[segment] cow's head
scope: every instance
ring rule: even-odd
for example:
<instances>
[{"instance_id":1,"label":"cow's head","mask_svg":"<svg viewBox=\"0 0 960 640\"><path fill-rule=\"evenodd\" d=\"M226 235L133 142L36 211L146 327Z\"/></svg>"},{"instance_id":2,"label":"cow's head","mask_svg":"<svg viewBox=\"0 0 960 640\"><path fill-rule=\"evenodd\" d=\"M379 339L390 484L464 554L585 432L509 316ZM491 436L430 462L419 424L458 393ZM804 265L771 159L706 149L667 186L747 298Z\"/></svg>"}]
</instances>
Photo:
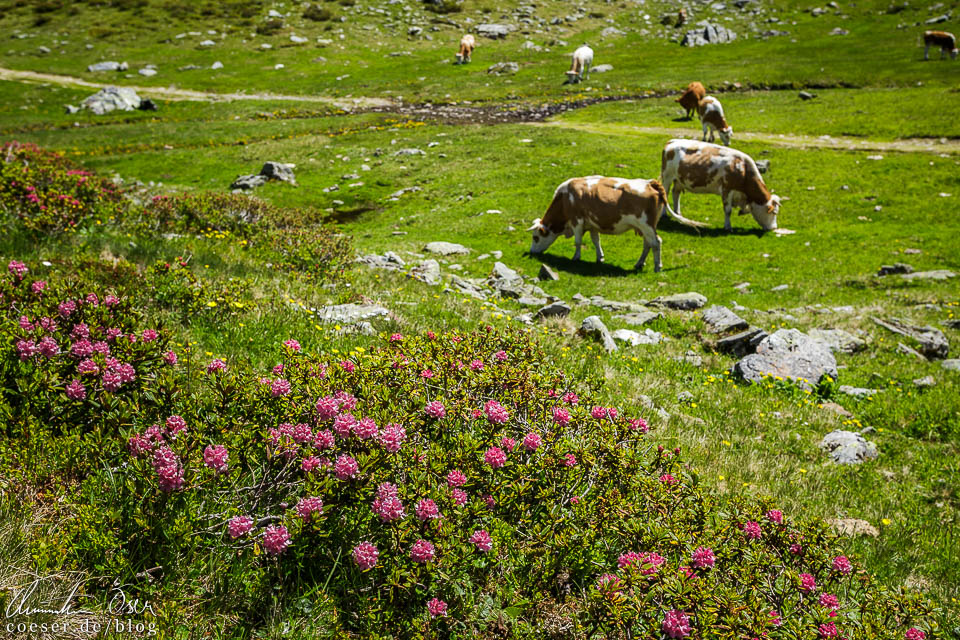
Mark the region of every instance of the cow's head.
<instances>
[{"instance_id":1,"label":"cow's head","mask_svg":"<svg viewBox=\"0 0 960 640\"><path fill-rule=\"evenodd\" d=\"M731 126L728 126L724 129L718 131L719 135L722 141L725 146L729 146L731 138L732 138L733 130Z\"/></svg>"},{"instance_id":2,"label":"cow's head","mask_svg":"<svg viewBox=\"0 0 960 640\"><path fill-rule=\"evenodd\" d=\"M463 63L463 54L459 52L455 54L456 56L456 60L457 60L456 64L460 64Z\"/></svg>"},{"instance_id":3,"label":"cow's head","mask_svg":"<svg viewBox=\"0 0 960 640\"><path fill-rule=\"evenodd\" d=\"M541 254L547 250L557 238L560 234L550 231L547 227L543 225L541 219L537 218L533 222L532 226L528 230L532 232L532 242L530 250L530 254Z\"/></svg>"},{"instance_id":4,"label":"cow's head","mask_svg":"<svg viewBox=\"0 0 960 640\"><path fill-rule=\"evenodd\" d=\"M958 57L958 53L960 53L960 49L956 48L953 48L950 54L951 55L951 59L955 59Z\"/></svg>"},{"instance_id":5,"label":"cow's head","mask_svg":"<svg viewBox=\"0 0 960 640\"><path fill-rule=\"evenodd\" d=\"M772 195L767 203L751 203L751 212L754 218L763 229L769 231L777 230L777 218L779 211L781 200L778 195Z\"/></svg>"}]
</instances>

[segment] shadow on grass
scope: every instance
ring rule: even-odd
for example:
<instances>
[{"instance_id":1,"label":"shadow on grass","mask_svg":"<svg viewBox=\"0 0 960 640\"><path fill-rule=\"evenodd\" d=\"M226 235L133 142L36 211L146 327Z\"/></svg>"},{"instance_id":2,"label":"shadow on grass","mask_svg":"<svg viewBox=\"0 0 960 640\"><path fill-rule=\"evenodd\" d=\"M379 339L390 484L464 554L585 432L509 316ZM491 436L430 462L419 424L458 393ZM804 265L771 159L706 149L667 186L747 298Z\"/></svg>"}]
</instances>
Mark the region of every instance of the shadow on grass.
<instances>
[{"instance_id":1,"label":"shadow on grass","mask_svg":"<svg viewBox=\"0 0 960 640\"><path fill-rule=\"evenodd\" d=\"M592 277L638 277L647 274L653 274L653 260L652 253L649 257L643 271L638 271L631 268L625 268L607 263L598 263L593 260L583 260L575 261L568 257L551 254L530 254L525 252L523 255L531 257L558 271L566 273ZM662 272L676 271L685 267L663 268ZM640 258L638 253L634 259Z\"/></svg>"},{"instance_id":2,"label":"shadow on grass","mask_svg":"<svg viewBox=\"0 0 960 640\"><path fill-rule=\"evenodd\" d=\"M735 227L729 232L720 227L713 227L695 228L682 224L671 218L667 215L658 222L658 231L666 231L670 233L681 233L692 236L697 236L711 238L729 236L752 236L761 237L768 232L758 227Z\"/></svg>"}]
</instances>

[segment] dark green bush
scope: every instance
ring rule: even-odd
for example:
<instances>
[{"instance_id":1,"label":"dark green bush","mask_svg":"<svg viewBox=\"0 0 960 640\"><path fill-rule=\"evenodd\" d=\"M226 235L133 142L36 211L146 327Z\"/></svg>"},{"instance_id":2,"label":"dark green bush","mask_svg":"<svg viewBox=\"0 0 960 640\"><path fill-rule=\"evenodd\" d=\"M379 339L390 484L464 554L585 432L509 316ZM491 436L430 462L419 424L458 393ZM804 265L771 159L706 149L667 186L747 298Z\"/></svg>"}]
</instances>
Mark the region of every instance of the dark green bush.
<instances>
[{"instance_id":1,"label":"dark green bush","mask_svg":"<svg viewBox=\"0 0 960 640\"><path fill-rule=\"evenodd\" d=\"M304 11L302 15L303 18L318 22L329 21L334 17L332 12L330 10L315 4L310 4Z\"/></svg>"},{"instance_id":2,"label":"dark green bush","mask_svg":"<svg viewBox=\"0 0 960 640\"><path fill-rule=\"evenodd\" d=\"M274 35L284 28L284 23L282 19L276 18L267 21L257 26L255 30L257 34L267 36Z\"/></svg>"}]
</instances>

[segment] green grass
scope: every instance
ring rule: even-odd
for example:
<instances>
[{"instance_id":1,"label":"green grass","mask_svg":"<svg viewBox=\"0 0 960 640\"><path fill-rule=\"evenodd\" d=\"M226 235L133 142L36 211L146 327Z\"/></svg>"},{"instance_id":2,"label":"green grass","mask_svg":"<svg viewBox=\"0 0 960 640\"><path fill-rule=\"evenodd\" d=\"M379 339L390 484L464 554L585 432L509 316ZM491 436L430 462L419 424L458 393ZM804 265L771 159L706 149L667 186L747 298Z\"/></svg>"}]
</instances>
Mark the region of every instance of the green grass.
<instances>
[{"instance_id":1,"label":"green grass","mask_svg":"<svg viewBox=\"0 0 960 640\"><path fill-rule=\"evenodd\" d=\"M482 41L469 67L449 65L460 30L440 23L432 41L408 40L403 31L383 32L376 44L363 24L380 24L367 17L336 24L346 39L323 23L293 20L284 34L254 40L278 45L269 52L255 51L251 25L227 27L228 41L210 52L192 46L202 37L165 41L176 33L207 26L224 30L223 20L193 15L145 34L161 13L152 5L139 14L81 5L69 25L29 27L35 16L27 7L10 9L1 23L40 36L8 40L0 65L103 79L82 71L89 62L112 58L160 65L157 78L132 77L128 82L209 90L396 97L407 99L549 102L577 95L628 95L676 89L695 78L716 89L726 81L752 85L856 85L871 89L814 89L818 99L801 103L794 90L727 92L719 95L735 131L734 146L772 163L767 184L787 197L779 221L796 235L761 235L752 218L736 217L732 234L723 233L719 198L687 194L682 198L683 214L710 224L700 235L664 219L663 273L630 271L641 249L636 236L603 237L607 265L596 266L589 245L580 264L572 263L573 243L561 238L542 259L561 274L542 288L567 302L577 293L633 302L695 289L717 304L744 304L743 317L761 327L837 327L860 333L870 344L865 353L840 357L840 383L884 389L871 400L854 400L838 394L809 396L781 385L751 387L729 380L734 359L717 353L697 314L670 313L650 326L672 339L659 347L637 347L609 357L573 334L583 318L596 312L614 329L620 322L592 307L575 307L570 319L535 328L549 353L572 374L596 380L612 402L636 408L643 393L674 416L654 424L659 441L686 449L705 481L725 495L770 494L788 510L827 517L862 517L881 529L880 537L854 539L849 545L883 581L916 586L958 615L960 586L958 571L960 376L896 353L897 338L872 323L869 316L894 316L933 326L958 315L958 282L911 282L874 276L880 264L904 260L918 269L960 269L957 247L960 176L956 154L876 152L797 148L777 143L777 136L848 136L888 144L903 138L955 138L956 64L920 61L916 28L895 28L930 16L923 6L888 16L886 1L844 6L850 20L788 11L771 28L789 30L790 36L691 50L634 33L596 45L596 62L613 64L614 70L577 87L559 87L571 46L610 25L590 18L547 34L513 34L503 42ZM426 241L449 240L471 247L472 254L443 262L463 265L458 275L485 277L494 263L476 256L503 250L503 263L535 276L542 261L528 256L530 220L542 215L558 182L583 174L656 178L661 147L671 134L630 128L682 129L699 138L698 122L675 122L680 113L671 97L612 102L566 113L551 124L452 125L385 114L342 115L315 103L252 101L213 103L162 101L157 113L65 115L61 105L78 102L91 91L0 82L0 138L30 141L63 151L98 171L181 189L225 190L237 174L255 172L265 159L296 163L298 186L268 185L257 194L277 204L330 209L361 253L393 250L414 264ZM228 238L137 238L98 233L35 247L8 235L0 244L2 255L45 258L77 252L125 257L141 264L187 254L206 278L249 277L254 307L227 324L200 317L187 324L166 316L181 342L196 342L199 352L250 358L268 366L277 337L297 337L306 348L348 351L371 341L319 325L301 309L365 297L396 311L397 319L376 324L380 332L474 327L481 323L513 325L522 308L512 301L474 302L396 275L358 268L350 284L325 291L274 272ZM836 468L816 447L830 429L873 427L881 457L856 468ZM69 31L65 56L39 57L33 52L58 29ZM521 62L521 73L509 79L486 76L486 65L503 59ZM279 48L291 31L311 38L335 36L332 45ZM471 0L451 19L500 19ZM527 37L540 45L558 37L570 43L542 53L519 48ZM228 66L222 73L174 70L190 62L207 66L217 58ZM838 401L856 416L848 421L818 405ZM100 39L89 34L116 22L122 16L123 32ZM704 356L702 368L673 360L689 349ZM550 1L537 15L567 15L569 4ZM636 16L640 9L597 5L610 15ZM939 385L921 392L911 380L933 374ZM820 313L820 307L854 305L855 313ZM393 156L396 149L423 148L425 156ZM388 201L391 193L414 185L422 190ZM960 332L944 328L955 356ZM850 29L850 36L826 36L835 25ZM681 389L695 394L692 403L676 400ZM655 24L662 5L644 9ZM388 57L392 49L412 52L410 56ZM746 295L732 287L750 281Z\"/></svg>"}]
</instances>

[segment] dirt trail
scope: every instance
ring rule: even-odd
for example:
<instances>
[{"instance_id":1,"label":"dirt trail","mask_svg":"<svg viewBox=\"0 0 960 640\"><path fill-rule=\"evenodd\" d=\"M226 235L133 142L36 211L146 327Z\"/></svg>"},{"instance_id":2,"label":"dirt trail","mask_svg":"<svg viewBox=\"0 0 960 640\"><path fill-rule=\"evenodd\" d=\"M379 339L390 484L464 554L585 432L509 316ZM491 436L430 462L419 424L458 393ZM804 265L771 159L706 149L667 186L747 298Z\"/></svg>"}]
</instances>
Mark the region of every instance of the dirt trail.
<instances>
[{"instance_id":1,"label":"dirt trail","mask_svg":"<svg viewBox=\"0 0 960 640\"><path fill-rule=\"evenodd\" d=\"M735 140L758 142L797 149L814 148L849 150L876 152L911 152L960 155L960 140L950 139L914 138L885 141L875 141L843 136L809 136L793 134L781 134L746 132L738 131L735 135ZM592 123L581 123L565 121L550 121L546 122L530 122L531 125L564 128L606 135L621 135L634 136L654 134L677 138L700 139L701 131L689 128L651 127L616 124Z\"/></svg>"},{"instance_id":2,"label":"dirt trail","mask_svg":"<svg viewBox=\"0 0 960 640\"><path fill-rule=\"evenodd\" d=\"M394 103L386 99L364 97L354 98L332 98L327 96L305 95L289 95L266 93L220 93L165 87L147 87L123 85L128 87L145 96L180 101L224 101L243 100L288 101L323 103L347 110L390 107ZM92 82L70 76L9 69L0 67L0 80L36 83L48 83L68 87L78 87L98 89L119 85L112 83Z\"/></svg>"}]
</instances>

